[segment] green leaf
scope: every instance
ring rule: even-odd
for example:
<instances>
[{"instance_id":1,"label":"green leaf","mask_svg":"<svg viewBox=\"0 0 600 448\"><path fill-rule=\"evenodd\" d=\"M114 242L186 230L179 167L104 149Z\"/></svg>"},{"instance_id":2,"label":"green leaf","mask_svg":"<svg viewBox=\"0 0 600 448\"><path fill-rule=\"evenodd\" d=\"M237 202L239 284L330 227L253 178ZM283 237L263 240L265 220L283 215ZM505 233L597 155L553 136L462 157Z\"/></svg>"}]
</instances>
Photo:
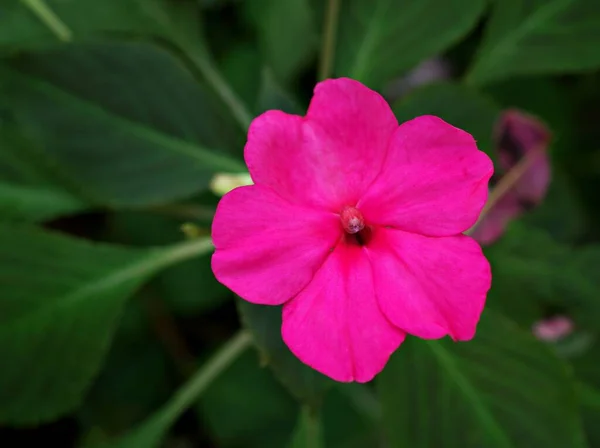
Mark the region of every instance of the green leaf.
<instances>
[{"instance_id":1,"label":"green leaf","mask_svg":"<svg viewBox=\"0 0 600 448\"><path fill-rule=\"evenodd\" d=\"M169 429L186 410L194 404L211 383L221 375L249 346L251 339L248 333L242 331L235 335L227 342L174 394L171 399L150 417L124 436L110 443L104 443L99 446L107 448L156 448L160 446Z\"/></svg>"},{"instance_id":2,"label":"green leaf","mask_svg":"<svg viewBox=\"0 0 600 448\"><path fill-rule=\"evenodd\" d=\"M219 446L253 448L280 448L285 445L293 428L297 412L297 405L287 391L274 377L270 370L259 366L256 353L248 351L232 364L230 368L217 378L200 399L197 408L203 420L203 426L209 430L215 443Z\"/></svg>"},{"instance_id":3,"label":"green leaf","mask_svg":"<svg viewBox=\"0 0 600 448\"><path fill-rule=\"evenodd\" d=\"M0 229L0 280L3 296L0 315L0 358L10 360L0 371L0 422L11 424L29 424L56 418L77 406L98 369L105 354L124 303L136 288L157 270L211 249L210 241L200 240L164 248L142 251L86 242L25 227L2 225Z\"/></svg>"},{"instance_id":4,"label":"green leaf","mask_svg":"<svg viewBox=\"0 0 600 448\"><path fill-rule=\"evenodd\" d=\"M449 340L425 341L410 337L393 356L376 382L383 408L385 429L391 446L430 447L483 447L489 448L536 447L550 446L575 448L585 446L579 418L573 381L565 365L542 343L517 328L514 324L500 316L487 311L481 319L476 336L472 341L455 343Z\"/></svg>"},{"instance_id":5,"label":"green leaf","mask_svg":"<svg viewBox=\"0 0 600 448\"><path fill-rule=\"evenodd\" d=\"M101 2L90 0L42 0L35 2L20 0L8 0L3 8L0 18L0 46L11 46L26 47L57 42L57 34L53 31L52 20L44 19L50 16L68 30L67 35L77 38L89 37L93 33L111 31L132 32L156 28L156 23L146 14L140 0L105 0ZM27 5L34 3L43 4L42 8L32 8ZM47 12L42 17L35 12L41 9Z\"/></svg>"},{"instance_id":6,"label":"green leaf","mask_svg":"<svg viewBox=\"0 0 600 448\"><path fill-rule=\"evenodd\" d=\"M0 182L0 221L42 221L76 212L86 208L84 203L65 192L57 190L50 190L40 187L33 187Z\"/></svg>"},{"instance_id":7,"label":"green leaf","mask_svg":"<svg viewBox=\"0 0 600 448\"><path fill-rule=\"evenodd\" d=\"M419 89L393 104L393 110L400 122L406 121L421 115L431 114L438 116L451 124L472 134L477 142L479 149L487 153L492 159L496 160L496 155L493 150L492 139L492 133L495 122L500 112L500 108L487 96L465 86L449 83L439 83L430 85Z\"/></svg>"},{"instance_id":8,"label":"green leaf","mask_svg":"<svg viewBox=\"0 0 600 448\"><path fill-rule=\"evenodd\" d=\"M571 73L600 67L600 4L595 0L495 0L494 8L475 62L467 78L469 82L476 84L484 84L518 75L528 75L548 73Z\"/></svg>"},{"instance_id":9,"label":"green leaf","mask_svg":"<svg viewBox=\"0 0 600 448\"><path fill-rule=\"evenodd\" d=\"M583 249L575 249L567 245L559 243L542 230L528 226L519 221L511 224L500 240L490 247L486 248L485 253L492 267L493 277L493 286L488 295L488 304L515 318L521 323L528 326L541 317L549 306L565 310L581 324L594 327L600 313L600 305L597 299L597 293L600 283L597 279L596 267L600 261L600 250L595 246Z\"/></svg>"},{"instance_id":10,"label":"green leaf","mask_svg":"<svg viewBox=\"0 0 600 448\"><path fill-rule=\"evenodd\" d=\"M124 431L148 415L168 398L171 391L173 372L172 360L168 358L160 342L151 329L147 311L142 308L142 301L146 298L139 294L126 304L111 346L98 376L94 381L78 413L79 419L86 427L108 433L116 433Z\"/></svg>"},{"instance_id":11,"label":"green leaf","mask_svg":"<svg viewBox=\"0 0 600 448\"><path fill-rule=\"evenodd\" d=\"M321 424L320 415L308 406L303 406L301 410L295 430L288 448L323 448L324 446Z\"/></svg>"},{"instance_id":12,"label":"green leaf","mask_svg":"<svg viewBox=\"0 0 600 448\"><path fill-rule=\"evenodd\" d=\"M323 396L332 383L328 378L309 367L296 358L284 343L281 334L281 307L255 305L238 298L237 304L240 317L244 326L252 335L261 356L262 362L272 368L276 376L290 391L301 402L316 408L321 404Z\"/></svg>"},{"instance_id":13,"label":"green leaf","mask_svg":"<svg viewBox=\"0 0 600 448\"><path fill-rule=\"evenodd\" d=\"M244 3L243 7L250 23L256 28L258 34L260 50L266 65L272 69L278 81L287 84L294 80L302 69L315 57L318 43L316 27L312 9L307 0L255 0Z\"/></svg>"},{"instance_id":14,"label":"green leaf","mask_svg":"<svg viewBox=\"0 0 600 448\"><path fill-rule=\"evenodd\" d=\"M380 88L383 84L411 68L421 61L443 51L463 38L477 23L486 6L486 0L350 0L342 2L340 14L334 73L338 76L348 76L358 80L374 88Z\"/></svg>"},{"instance_id":15,"label":"green leaf","mask_svg":"<svg viewBox=\"0 0 600 448\"><path fill-rule=\"evenodd\" d=\"M61 167L64 173L99 203L114 206L139 206L159 203L188 196L207 187L214 171L243 171L245 166L221 150L225 148L241 148L235 126L220 110L209 95L169 53L147 44L137 43L105 43L101 44L71 45L57 50L28 54L13 61L15 71L6 87L6 93L14 106L15 113L27 131Z\"/></svg>"},{"instance_id":16,"label":"green leaf","mask_svg":"<svg viewBox=\"0 0 600 448\"><path fill-rule=\"evenodd\" d=\"M210 258L212 254L208 253L167 268L155 276L149 284L149 288L166 303L175 314L183 316L189 316L213 309L231 297L229 290L218 282L215 278L210 265ZM148 213L136 212L119 212L110 217L110 223L114 237L120 242L143 246L174 243L182 239L183 235L181 228L186 221L174 217Z\"/></svg>"},{"instance_id":17,"label":"green leaf","mask_svg":"<svg viewBox=\"0 0 600 448\"><path fill-rule=\"evenodd\" d=\"M47 172L38 164L33 163L32 151L30 151L31 142L11 129L4 129L4 126L0 126L0 198L0 221L43 221L83 210L88 206L83 200L59 187Z\"/></svg>"}]
</instances>

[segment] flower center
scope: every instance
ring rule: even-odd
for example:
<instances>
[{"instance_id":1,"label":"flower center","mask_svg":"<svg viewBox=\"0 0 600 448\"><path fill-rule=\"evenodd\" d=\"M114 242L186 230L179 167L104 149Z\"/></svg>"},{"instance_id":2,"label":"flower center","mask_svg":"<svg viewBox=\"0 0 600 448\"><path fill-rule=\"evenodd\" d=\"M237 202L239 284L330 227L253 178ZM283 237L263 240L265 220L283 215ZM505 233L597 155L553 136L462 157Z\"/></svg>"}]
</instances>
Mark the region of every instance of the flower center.
<instances>
[{"instance_id":1,"label":"flower center","mask_svg":"<svg viewBox=\"0 0 600 448\"><path fill-rule=\"evenodd\" d=\"M345 231L349 234L355 234L361 231L365 226L364 218L361 212L356 208L352 206L345 206L342 210L340 214L341 223Z\"/></svg>"},{"instance_id":2,"label":"flower center","mask_svg":"<svg viewBox=\"0 0 600 448\"><path fill-rule=\"evenodd\" d=\"M340 213L340 220L345 233L345 240L347 244L362 246L364 246L370 241L372 234L372 230L370 226L366 225L363 215L356 207L350 206L345 206Z\"/></svg>"}]
</instances>

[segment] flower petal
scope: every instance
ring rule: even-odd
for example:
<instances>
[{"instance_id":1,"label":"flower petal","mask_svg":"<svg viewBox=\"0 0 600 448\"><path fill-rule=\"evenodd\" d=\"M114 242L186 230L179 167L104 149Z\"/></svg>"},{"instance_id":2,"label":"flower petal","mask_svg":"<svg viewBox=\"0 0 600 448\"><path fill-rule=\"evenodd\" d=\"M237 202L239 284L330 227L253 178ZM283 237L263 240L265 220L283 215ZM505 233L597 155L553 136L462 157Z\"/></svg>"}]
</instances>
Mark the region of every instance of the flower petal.
<instances>
[{"instance_id":1,"label":"flower petal","mask_svg":"<svg viewBox=\"0 0 600 448\"><path fill-rule=\"evenodd\" d=\"M373 234L373 239L366 248L373 267L375 286L382 311L393 324L410 334L427 339L436 339L448 335L457 340L469 340L474 336L477 323L484 306L487 292L491 284L490 267L479 246L472 238L463 235L440 238L433 238L401 231L379 228Z\"/></svg>"},{"instance_id":2,"label":"flower petal","mask_svg":"<svg viewBox=\"0 0 600 448\"><path fill-rule=\"evenodd\" d=\"M448 124L439 118L431 116L422 116L402 124L395 133L391 141L383 171L360 202L360 209L368 221L382 225L432 236L446 236L460 233L470 228L476 221L487 199L489 180L493 172L492 162L486 154L478 150L471 135Z\"/></svg>"},{"instance_id":3,"label":"flower petal","mask_svg":"<svg viewBox=\"0 0 600 448\"><path fill-rule=\"evenodd\" d=\"M338 216L327 212L314 210L290 204L268 189L258 186L245 186L231 191L222 198L218 206L212 226L212 237L216 250L212 258L212 269L218 280L246 300L253 303L274 305L283 303L294 296L307 285L337 242L342 232Z\"/></svg>"},{"instance_id":4,"label":"flower petal","mask_svg":"<svg viewBox=\"0 0 600 448\"><path fill-rule=\"evenodd\" d=\"M385 317L380 310L376 299L371 270L368 260L361 248L339 244L307 287L291 301L284 305L283 314L282 336L287 345L298 358L313 368L338 381L352 381L365 382L370 380L383 369L389 357L404 339L405 334L393 326Z\"/></svg>"},{"instance_id":5,"label":"flower petal","mask_svg":"<svg viewBox=\"0 0 600 448\"><path fill-rule=\"evenodd\" d=\"M300 204L319 206L337 212L342 206L355 204L360 197L380 172L389 140L398 124L389 106L380 95L357 82L349 79L337 79L322 82L317 85L306 118L286 114L279 111L269 111L256 118L251 125L245 150L245 158L254 182L258 185L269 186L284 198Z\"/></svg>"}]
</instances>

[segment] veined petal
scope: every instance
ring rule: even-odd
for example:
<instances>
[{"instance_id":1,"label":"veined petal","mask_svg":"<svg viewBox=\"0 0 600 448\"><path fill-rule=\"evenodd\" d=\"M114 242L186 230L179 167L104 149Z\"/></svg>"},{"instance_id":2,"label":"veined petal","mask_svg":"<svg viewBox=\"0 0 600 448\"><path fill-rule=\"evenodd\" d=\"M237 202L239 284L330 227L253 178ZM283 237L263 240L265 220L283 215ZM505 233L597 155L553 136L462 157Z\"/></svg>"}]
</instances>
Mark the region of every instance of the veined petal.
<instances>
[{"instance_id":1,"label":"veined petal","mask_svg":"<svg viewBox=\"0 0 600 448\"><path fill-rule=\"evenodd\" d=\"M380 225L432 236L445 236L458 234L470 228L476 221L487 199L488 191L488 182L493 172L492 162L486 154L478 150L471 135L433 116L422 116L402 124L395 133L391 141L383 171L360 202L360 209L368 220Z\"/></svg>"},{"instance_id":2,"label":"veined petal","mask_svg":"<svg viewBox=\"0 0 600 448\"><path fill-rule=\"evenodd\" d=\"M377 302L369 261L361 248L339 244L307 287L292 300L284 305L283 314L282 336L287 345L298 358L313 368L338 381L348 382L352 381L365 382L370 380L383 369L389 357L405 338L405 334L390 323L382 313Z\"/></svg>"},{"instance_id":3,"label":"veined petal","mask_svg":"<svg viewBox=\"0 0 600 448\"><path fill-rule=\"evenodd\" d=\"M212 237L216 249L212 259L213 272L219 281L246 300L257 304L278 305L290 299L308 284L340 237L342 232L338 216L328 212L315 210L290 204L268 189L260 186L248 186L235 189L224 196L219 203L212 226Z\"/></svg>"},{"instance_id":4,"label":"veined petal","mask_svg":"<svg viewBox=\"0 0 600 448\"><path fill-rule=\"evenodd\" d=\"M381 309L391 322L408 333L426 339L436 339L448 335L457 340L468 340L473 337L491 284L490 267L479 246L472 238L463 235L438 238L419 235L392 229L381 228L374 232L372 240L366 250L373 266L374 282Z\"/></svg>"},{"instance_id":5,"label":"veined petal","mask_svg":"<svg viewBox=\"0 0 600 448\"><path fill-rule=\"evenodd\" d=\"M353 80L342 78L322 82L317 85L306 117L291 115L278 111L269 111L256 118L251 125L245 150L245 157L251 176L256 184L270 187L284 198L292 202L337 211L344 205L354 205L380 172L386 153L389 141L398 124L389 106L379 94Z\"/></svg>"}]
</instances>

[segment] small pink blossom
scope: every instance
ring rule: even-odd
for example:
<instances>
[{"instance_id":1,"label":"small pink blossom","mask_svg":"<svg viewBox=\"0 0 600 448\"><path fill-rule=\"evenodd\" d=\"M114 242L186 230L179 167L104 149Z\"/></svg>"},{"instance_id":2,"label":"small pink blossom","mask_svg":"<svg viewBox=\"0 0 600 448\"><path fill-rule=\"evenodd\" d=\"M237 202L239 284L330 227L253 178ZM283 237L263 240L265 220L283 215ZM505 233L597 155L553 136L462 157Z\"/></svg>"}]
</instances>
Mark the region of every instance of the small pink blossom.
<instances>
[{"instance_id":1,"label":"small pink blossom","mask_svg":"<svg viewBox=\"0 0 600 448\"><path fill-rule=\"evenodd\" d=\"M373 379L408 334L430 340L450 335L455 341L473 338L491 280L490 268L477 242L461 233L472 227L485 203L493 167L489 158L478 150L472 136L434 116L422 116L400 125L383 97L352 79L325 80L317 85L306 116L296 116L277 111L268 111L252 121L244 156L254 183L231 191L219 203L211 231L216 249L211 264L217 278L242 298L256 304L283 305L282 339L301 361L336 380L365 382Z\"/></svg>"},{"instance_id":2,"label":"small pink blossom","mask_svg":"<svg viewBox=\"0 0 600 448\"><path fill-rule=\"evenodd\" d=\"M495 147L499 155L500 167L506 172L515 167L523 157L536 157L531 164L511 190L506 193L485 216L473 231L472 236L483 245L489 245L498 239L503 233L509 222L517 218L525 212L538 205L545 196L551 177L549 160L547 154L547 149L551 139L550 132L543 122L534 117L513 109L505 111L500 117L494 132Z\"/></svg>"},{"instance_id":3,"label":"small pink blossom","mask_svg":"<svg viewBox=\"0 0 600 448\"><path fill-rule=\"evenodd\" d=\"M574 326L572 321L570 318L563 316L554 316L554 317L538 321L533 326L532 331L536 338L549 342L555 342L565 338L567 336L573 332Z\"/></svg>"}]
</instances>

